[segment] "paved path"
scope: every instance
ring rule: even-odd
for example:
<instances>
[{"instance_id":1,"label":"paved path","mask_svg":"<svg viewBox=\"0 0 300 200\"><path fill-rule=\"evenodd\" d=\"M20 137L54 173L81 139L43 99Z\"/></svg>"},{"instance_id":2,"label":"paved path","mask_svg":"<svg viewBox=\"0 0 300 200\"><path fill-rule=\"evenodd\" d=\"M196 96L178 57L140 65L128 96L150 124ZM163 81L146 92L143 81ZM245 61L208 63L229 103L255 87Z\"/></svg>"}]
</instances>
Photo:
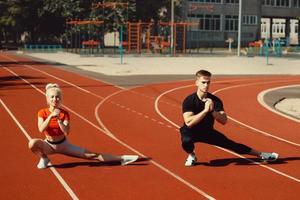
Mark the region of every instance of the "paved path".
<instances>
[{"instance_id":1,"label":"paved path","mask_svg":"<svg viewBox=\"0 0 300 200\"><path fill-rule=\"evenodd\" d=\"M214 74L229 75L280 75L284 74L293 75L300 74L300 53L299 55L299 59L293 58L279 58L273 57L268 59L268 64L266 58L262 57L250 57L224 56L212 56L206 55L186 57L148 57L132 56L128 56L124 57L124 62L122 65L119 57L81 57L81 55L62 52L57 53L38 53L26 54L28 55L47 60L72 66L80 69L104 74L113 76L144 75L189 75L193 74L200 69L206 69L210 71Z\"/></svg>"}]
</instances>

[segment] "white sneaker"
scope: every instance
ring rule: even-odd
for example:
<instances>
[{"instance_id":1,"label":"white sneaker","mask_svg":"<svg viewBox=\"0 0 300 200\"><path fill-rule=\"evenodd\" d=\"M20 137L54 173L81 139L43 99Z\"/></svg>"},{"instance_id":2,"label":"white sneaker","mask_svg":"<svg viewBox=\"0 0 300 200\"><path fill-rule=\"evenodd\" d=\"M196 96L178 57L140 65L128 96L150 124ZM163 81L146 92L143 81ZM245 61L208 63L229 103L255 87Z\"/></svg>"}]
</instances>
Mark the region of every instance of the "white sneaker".
<instances>
[{"instance_id":1,"label":"white sneaker","mask_svg":"<svg viewBox=\"0 0 300 200\"><path fill-rule=\"evenodd\" d=\"M140 156L134 155L125 155L121 156L122 161L121 159L121 165L127 165L131 163L136 161L139 157Z\"/></svg>"},{"instance_id":2,"label":"white sneaker","mask_svg":"<svg viewBox=\"0 0 300 200\"><path fill-rule=\"evenodd\" d=\"M190 153L192 154L189 154L185 163L185 166L194 166L196 163L197 159L195 153Z\"/></svg>"},{"instance_id":3,"label":"white sneaker","mask_svg":"<svg viewBox=\"0 0 300 200\"><path fill-rule=\"evenodd\" d=\"M260 156L263 161L276 161L278 159L279 155L279 154L272 152L273 153L262 152Z\"/></svg>"},{"instance_id":4,"label":"white sneaker","mask_svg":"<svg viewBox=\"0 0 300 200\"><path fill-rule=\"evenodd\" d=\"M37 166L38 169L43 169L47 168L48 164L50 161L48 158L40 158L40 160Z\"/></svg>"}]
</instances>

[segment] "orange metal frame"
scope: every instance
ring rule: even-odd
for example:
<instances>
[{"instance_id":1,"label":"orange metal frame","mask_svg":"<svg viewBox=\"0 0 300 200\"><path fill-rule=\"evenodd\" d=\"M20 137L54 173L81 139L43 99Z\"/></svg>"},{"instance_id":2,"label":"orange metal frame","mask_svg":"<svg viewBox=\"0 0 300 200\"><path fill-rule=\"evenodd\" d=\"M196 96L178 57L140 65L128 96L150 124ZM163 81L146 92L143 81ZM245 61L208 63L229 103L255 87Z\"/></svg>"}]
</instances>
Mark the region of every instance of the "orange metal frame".
<instances>
[{"instance_id":1,"label":"orange metal frame","mask_svg":"<svg viewBox=\"0 0 300 200\"><path fill-rule=\"evenodd\" d=\"M177 42L176 44L177 34L177 28L178 26L182 26L183 28L183 35L182 42L183 52L186 53L186 34L187 26L191 26L196 24L197 23L183 22L173 22L175 23L169 22L159 22L159 25L164 26L171 26L169 27L173 26L173 38L174 36L173 43L173 53L176 54L176 50Z\"/></svg>"},{"instance_id":2,"label":"orange metal frame","mask_svg":"<svg viewBox=\"0 0 300 200\"><path fill-rule=\"evenodd\" d=\"M153 24L152 22L146 23L148 22L144 22L138 21L140 22L129 22L127 23L128 41L124 41L122 45L127 46L129 54L135 48L137 53L141 53L142 45L142 37L141 37L143 30L146 30L146 38L147 50L150 51L151 35L151 27Z\"/></svg>"}]
</instances>

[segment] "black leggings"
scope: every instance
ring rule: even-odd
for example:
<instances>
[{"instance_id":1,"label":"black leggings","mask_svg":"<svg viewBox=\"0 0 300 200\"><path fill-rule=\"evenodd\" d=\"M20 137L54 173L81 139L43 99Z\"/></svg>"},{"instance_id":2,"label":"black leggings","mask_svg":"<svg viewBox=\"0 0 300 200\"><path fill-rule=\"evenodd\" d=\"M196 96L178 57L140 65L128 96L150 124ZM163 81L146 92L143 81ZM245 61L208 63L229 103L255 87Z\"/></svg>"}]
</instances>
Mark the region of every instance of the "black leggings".
<instances>
[{"instance_id":1,"label":"black leggings","mask_svg":"<svg viewBox=\"0 0 300 200\"><path fill-rule=\"evenodd\" d=\"M200 142L205 143L221 147L235 152L241 154L248 154L253 150L249 147L245 145L238 143L237 143L232 140L231 140L221 133L216 130L210 130L205 132L197 133L192 133L181 128L180 130L181 136L182 146L184 150L188 153L192 153L193 152L195 147L193 143Z\"/></svg>"}]
</instances>

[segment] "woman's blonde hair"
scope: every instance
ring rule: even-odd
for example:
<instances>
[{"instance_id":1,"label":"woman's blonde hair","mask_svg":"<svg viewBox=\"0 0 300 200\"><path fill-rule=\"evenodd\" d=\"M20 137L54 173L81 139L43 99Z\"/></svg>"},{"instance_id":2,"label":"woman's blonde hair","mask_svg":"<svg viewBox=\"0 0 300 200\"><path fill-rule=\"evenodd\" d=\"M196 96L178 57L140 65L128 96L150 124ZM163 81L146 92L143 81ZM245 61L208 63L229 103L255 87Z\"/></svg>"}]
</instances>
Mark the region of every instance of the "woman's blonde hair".
<instances>
[{"instance_id":1,"label":"woman's blonde hair","mask_svg":"<svg viewBox=\"0 0 300 200\"><path fill-rule=\"evenodd\" d=\"M46 91L52 88L60 88L58 84L56 83L48 83L45 87L45 89Z\"/></svg>"}]
</instances>

